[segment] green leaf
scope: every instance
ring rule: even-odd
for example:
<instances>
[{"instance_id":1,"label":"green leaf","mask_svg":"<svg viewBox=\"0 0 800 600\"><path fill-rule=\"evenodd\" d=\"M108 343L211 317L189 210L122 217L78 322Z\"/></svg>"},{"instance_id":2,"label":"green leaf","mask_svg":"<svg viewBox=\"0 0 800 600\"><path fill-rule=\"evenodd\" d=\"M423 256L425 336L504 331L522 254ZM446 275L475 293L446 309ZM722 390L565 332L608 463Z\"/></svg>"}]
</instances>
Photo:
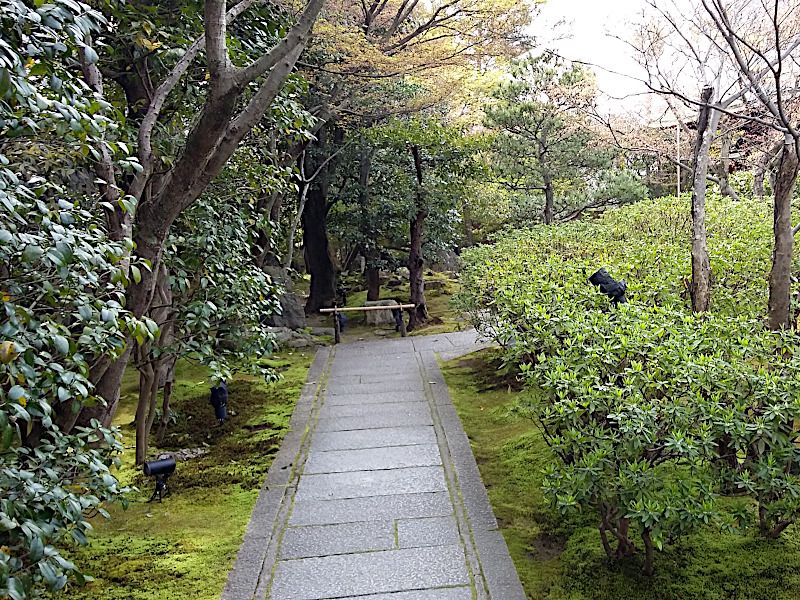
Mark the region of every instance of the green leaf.
<instances>
[{"instance_id":1,"label":"green leaf","mask_svg":"<svg viewBox=\"0 0 800 600\"><path fill-rule=\"evenodd\" d=\"M91 64L98 63L99 57L94 49L90 46L84 46L83 50L86 60Z\"/></svg>"},{"instance_id":2,"label":"green leaf","mask_svg":"<svg viewBox=\"0 0 800 600\"><path fill-rule=\"evenodd\" d=\"M142 278L141 273L138 267L134 265L130 265L131 274L133 279L136 284L140 283Z\"/></svg>"},{"instance_id":3,"label":"green leaf","mask_svg":"<svg viewBox=\"0 0 800 600\"><path fill-rule=\"evenodd\" d=\"M7 592L12 600L27 600L27 596L23 583L16 577L10 577L7 582Z\"/></svg>"},{"instance_id":4,"label":"green leaf","mask_svg":"<svg viewBox=\"0 0 800 600\"><path fill-rule=\"evenodd\" d=\"M67 339L63 336L59 335L54 335L52 339L54 344L56 348L63 356L67 356L70 354L69 349L69 343Z\"/></svg>"},{"instance_id":5,"label":"green leaf","mask_svg":"<svg viewBox=\"0 0 800 600\"><path fill-rule=\"evenodd\" d=\"M11 88L11 81L10 72L5 68L0 68L0 98L5 98L6 94Z\"/></svg>"},{"instance_id":6,"label":"green leaf","mask_svg":"<svg viewBox=\"0 0 800 600\"><path fill-rule=\"evenodd\" d=\"M32 563L36 563L43 557L44 551L44 546L41 539L37 536L31 539L29 551L29 558Z\"/></svg>"},{"instance_id":7,"label":"green leaf","mask_svg":"<svg viewBox=\"0 0 800 600\"><path fill-rule=\"evenodd\" d=\"M41 562L37 565L49 589L56 589L58 582L58 576L54 568L47 562Z\"/></svg>"},{"instance_id":8,"label":"green leaf","mask_svg":"<svg viewBox=\"0 0 800 600\"><path fill-rule=\"evenodd\" d=\"M75 528L70 530L70 534L76 542L77 542L84 547L88 542L87 538L84 532L79 529Z\"/></svg>"},{"instance_id":9,"label":"green leaf","mask_svg":"<svg viewBox=\"0 0 800 600\"><path fill-rule=\"evenodd\" d=\"M9 425L4 428L0 434L0 445L4 451L12 445L14 437L14 427Z\"/></svg>"},{"instance_id":10,"label":"green leaf","mask_svg":"<svg viewBox=\"0 0 800 600\"><path fill-rule=\"evenodd\" d=\"M37 245L33 244L29 244L22 253L21 260L26 263L30 263L37 260L44 254L44 250Z\"/></svg>"}]
</instances>

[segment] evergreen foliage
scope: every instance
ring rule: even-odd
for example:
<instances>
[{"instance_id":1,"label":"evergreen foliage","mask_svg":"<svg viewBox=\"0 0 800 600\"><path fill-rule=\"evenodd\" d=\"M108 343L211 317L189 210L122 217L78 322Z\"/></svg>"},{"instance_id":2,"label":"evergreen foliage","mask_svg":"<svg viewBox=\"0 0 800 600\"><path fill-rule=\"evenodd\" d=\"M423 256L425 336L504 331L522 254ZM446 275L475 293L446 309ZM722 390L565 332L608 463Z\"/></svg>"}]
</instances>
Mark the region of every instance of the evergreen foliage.
<instances>
[{"instance_id":1,"label":"evergreen foliage","mask_svg":"<svg viewBox=\"0 0 800 600\"><path fill-rule=\"evenodd\" d=\"M505 361L520 366L525 383L537 393L516 408L536 420L557 460L548 469L544 488L561 511L597 510L602 541L610 559L624 558L635 551L634 535L642 538L646 553L645 572L653 573L653 551L708 522L729 529L742 529L754 521L766 537L776 537L797 518L800 488L795 466L800 457L794 420L800 418L800 354L792 333L767 331L760 320L765 311L770 254L769 216L765 205L755 201L735 203L718 198L709 202L709 239L714 277L713 314L693 314L688 303L690 217L685 202L669 198L617 209L599 220L508 233L493 244L469 252L461 303L473 312L474 319L507 345ZM616 278L627 278L629 304L613 306L587 280L602 265ZM741 496L738 509L720 511L720 496Z\"/></svg>"}]
</instances>

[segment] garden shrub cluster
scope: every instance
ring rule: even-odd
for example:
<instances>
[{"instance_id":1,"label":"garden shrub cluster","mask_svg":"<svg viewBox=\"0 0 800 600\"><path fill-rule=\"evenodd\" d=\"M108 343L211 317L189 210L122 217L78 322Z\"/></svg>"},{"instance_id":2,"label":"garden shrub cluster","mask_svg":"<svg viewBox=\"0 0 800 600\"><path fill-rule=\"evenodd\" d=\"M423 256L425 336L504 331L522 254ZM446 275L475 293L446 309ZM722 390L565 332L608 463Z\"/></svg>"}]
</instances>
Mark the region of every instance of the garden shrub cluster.
<instances>
[{"instance_id":1,"label":"garden shrub cluster","mask_svg":"<svg viewBox=\"0 0 800 600\"><path fill-rule=\"evenodd\" d=\"M468 252L460 304L471 312L474 322L504 344L507 364L518 369L531 392L515 408L535 420L556 459L547 469L544 484L548 496L563 513L592 510L597 514L601 542L610 560L623 559L643 549L645 574L654 572L654 551L707 524L736 532L755 525L764 537L776 537L794 522L800 510L796 419L800 419L800 348L792 332L773 333L764 327L771 245L770 206L753 201L733 202L716 197L708 203L708 226L714 289L711 314L692 314L689 298L691 218L687 201L670 198L640 203L609 213L598 220L509 232L491 244ZM629 303L614 305L587 280L600 266L627 282Z\"/></svg>"}]
</instances>

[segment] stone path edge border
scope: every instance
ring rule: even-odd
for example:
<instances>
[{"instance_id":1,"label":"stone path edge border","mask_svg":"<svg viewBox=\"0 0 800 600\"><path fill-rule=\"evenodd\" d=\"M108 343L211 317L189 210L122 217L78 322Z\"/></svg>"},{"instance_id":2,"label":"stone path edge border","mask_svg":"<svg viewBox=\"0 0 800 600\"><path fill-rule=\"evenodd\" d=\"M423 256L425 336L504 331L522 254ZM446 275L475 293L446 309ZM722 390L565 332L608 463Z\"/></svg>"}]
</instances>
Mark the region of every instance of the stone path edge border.
<instances>
[{"instance_id":1,"label":"stone path edge border","mask_svg":"<svg viewBox=\"0 0 800 600\"><path fill-rule=\"evenodd\" d=\"M279 521L281 509L285 507L284 499L287 493L293 493L288 484L295 478L298 459L309 432L316 405L323 389L331 356L331 348L321 347L317 352L307 375L306 382L290 419L290 427L283 440L261 488L235 561L219 600L240 600L254 598L262 570L266 565L267 553L274 545L270 543Z\"/></svg>"},{"instance_id":2,"label":"stone path edge border","mask_svg":"<svg viewBox=\"0 0 800 600\"><path fill-rule=\"evenodd\" d=\"M447 385L438 363L437 353L424 351L422 361L429 378L428 383L436 405L457 480L458 492L467 514L467 519L477 553L483 578L492 600L523 600L527 598L494 514L467 436L451 398Z\"/></svg>"}]
</instances>

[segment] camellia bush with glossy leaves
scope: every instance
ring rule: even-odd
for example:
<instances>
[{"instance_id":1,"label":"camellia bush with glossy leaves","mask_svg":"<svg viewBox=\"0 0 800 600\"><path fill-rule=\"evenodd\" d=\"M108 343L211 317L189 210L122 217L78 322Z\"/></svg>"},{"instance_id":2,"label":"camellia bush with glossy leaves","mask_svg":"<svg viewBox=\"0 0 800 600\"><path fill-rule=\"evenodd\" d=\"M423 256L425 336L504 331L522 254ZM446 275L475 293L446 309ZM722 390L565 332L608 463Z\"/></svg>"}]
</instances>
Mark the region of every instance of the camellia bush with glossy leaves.
<instances>
[{"instance_id":1,"label":"camellia bush with glossy leaves","mask_svg":"<svg viewBox=\"0 0 800 600\"><path fill-rule=\"evenodd\" d=\"M644 550L644 573L653 574L655 550L703 525L740 530L755 522L764 537L776 537L800 515L800 480L796 475L800 452L795 424L800 417L800 348L792 332L774 333L764 327L771 245L769 205L752 201L732 202L715 197L709 202L708 225L714 288L711 314L692 314L689 298L691 220L687 201L670 198L644 202L609 212L600 219L506 233L493 243L467 252L461 305L471 313L475 323L505 345L508 364L520 368L525 382L536 393L515 408L536 421L557 460L547 469L545 489L561 512L595 510L603 546L611 560L623 559ZM601 267L628 284L628 303L616 305L587 281L590 275ZM720 496L737 496L739 503L721 508Z\"/></svg>"},{"instance_id":2,"label":"camellia bush with glossy leaves","mask_svg":"<svg viewBox=\"0 0 800 600\"><path fill-rule=\"evenodd\" d=\"M129 264L130 240L111 240L104 229L98 194L94 194L89 160L104 143L121 171L133 168L125 149L115 143L114 122L102 114L111 106L91 92L72 68L81 53L90 62L97 57L83 42L103 24L102 17L86 5L70 0L55 0L51 3L0 0L0 597L18 600L38 597L42 589L63 589L71 576L79 582L88 578L60 554L66 544L85 544L90 517L103 511L106 503L124 499L124 491L109 470L117 464L121 445L115 432L93 425L67 435L59 425L84 406L99 402L91 385L92 371L103 364L99 357L119 355L128 336L141 340L152 339L156 324L134 319L125 309L122 291L129 278L138 279L145 265ZM121 196L119 209L130 210L134 207Z\"/></svg>"}]
</instances>

